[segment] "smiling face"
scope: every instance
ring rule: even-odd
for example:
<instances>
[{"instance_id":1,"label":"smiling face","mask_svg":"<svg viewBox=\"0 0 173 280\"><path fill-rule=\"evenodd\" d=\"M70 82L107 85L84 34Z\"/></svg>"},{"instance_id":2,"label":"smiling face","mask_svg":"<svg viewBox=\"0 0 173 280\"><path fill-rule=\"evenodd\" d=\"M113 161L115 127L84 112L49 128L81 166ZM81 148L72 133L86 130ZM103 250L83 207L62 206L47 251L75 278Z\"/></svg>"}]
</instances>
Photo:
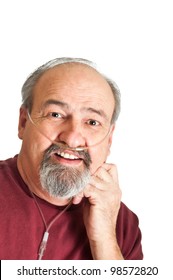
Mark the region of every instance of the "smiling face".
<instances>
[{"instance_id":1,"label":"smiling face","mask_svg":"<svg viewBox=\"0 0 173 280\"><path fill-rule=\"evenodd\" d=\"M69 64L67 63L50 69L43 74L35 85L33 93L33 104L31 112L31 117L35 125L29 120L26 108L21 108L19 123L19 138L23 139L21 150L18 159L18 167L21 174L25 181L32 186L36 186L40 193L42 192L41 184L38 183L40 179L40 167L42 167L44 159L48 155L48 162L55 166L59 166L74 170L82 174L88 170L91 175L105 162L108 155L112 139L112 135L114 126L110 124L115 105L115 101L110 87L104 78L95 70L88 66L75 63ZM80 147L89 147L87 151L77 152L67 147L75 148ZM55 141L66 146L66 148L52 148Z\"/></svg>"}]
</instances>

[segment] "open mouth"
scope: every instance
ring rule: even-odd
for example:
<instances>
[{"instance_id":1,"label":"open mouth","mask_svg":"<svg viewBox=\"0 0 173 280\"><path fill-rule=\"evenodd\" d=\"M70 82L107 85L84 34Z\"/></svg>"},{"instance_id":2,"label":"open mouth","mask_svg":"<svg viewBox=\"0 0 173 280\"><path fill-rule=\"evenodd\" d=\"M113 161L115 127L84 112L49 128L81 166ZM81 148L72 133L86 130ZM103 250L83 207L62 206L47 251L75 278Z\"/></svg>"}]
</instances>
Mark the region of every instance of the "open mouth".
<instances>
[{"instance_id":1,"label":"open mouth","mask_svg":"<svg viewBox=\"0 0 173 280\"><path fill-rule=\"evenodd\" d=\"M87 168L89 168L91 163L92 163L91 158L88 152L84 151L73 151L67 148L58 147L57 145L53 145L49 147L46 152L45 158L49 159L51 158L56 164L60 163L70 165L72 166L70 167L82 165L81 164L83 163Z\"/></svg>"},{"instance_id":2,"label":"open mouth","mask_svg":"<svg viewBox=\"0 0 173 280\"><path fill-rule=\"evenodd\" d=\"M64 152L58 151L56 154L56 155L61 157L62 158L74 160L81 159L75 155L67 153L68 152Z\"/></svg>"},{"instance_id":3,"label":"open mouth","mask_svg":"<svg viewBox=\"0 0 173 280\"><path fill-rule=\"evenodd\" d=\"M71 153L73 152L65 151L57 150L59 151L55 151L53 154L54 158L60 162L60 163L75 164L79 163L83 161L83 158L77 154Z\"/></svg>"}]
</instances>

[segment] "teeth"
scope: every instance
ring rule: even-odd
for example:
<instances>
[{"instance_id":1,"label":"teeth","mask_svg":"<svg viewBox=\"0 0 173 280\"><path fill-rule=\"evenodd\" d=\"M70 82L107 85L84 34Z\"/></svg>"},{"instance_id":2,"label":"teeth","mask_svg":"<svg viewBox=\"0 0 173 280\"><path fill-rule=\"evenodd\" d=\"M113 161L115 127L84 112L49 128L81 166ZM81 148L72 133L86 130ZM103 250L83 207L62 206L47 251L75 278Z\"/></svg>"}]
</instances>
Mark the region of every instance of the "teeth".
<instances>
[{"instance_id":1,"label":"teeth","mask_svg":"<svg viewBox=\"0 0 173 280\"><path fill-rule=\"evenodd\" d=\"M78 159L78 157L71 154L66 153L58 151L58 155L59 155L64 158L69 159Z\"/></svg>"}]
</instances>

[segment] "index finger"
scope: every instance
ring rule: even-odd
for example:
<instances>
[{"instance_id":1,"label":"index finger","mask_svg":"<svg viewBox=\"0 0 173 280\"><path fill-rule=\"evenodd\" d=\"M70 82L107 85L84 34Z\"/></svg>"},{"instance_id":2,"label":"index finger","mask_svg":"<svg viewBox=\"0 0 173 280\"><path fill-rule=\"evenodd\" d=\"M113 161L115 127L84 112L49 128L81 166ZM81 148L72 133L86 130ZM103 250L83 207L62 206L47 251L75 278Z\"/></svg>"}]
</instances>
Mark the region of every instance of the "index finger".
<instances>
[{"instance_id":1,"label":"index finger","mask_svg":"<svg viewBox=\"0 0 173 280\"><path fill-rule=\"evenodd\" d=\"M107 170L107 171L112 177L117 184L119 182L118 177L118 170L116 165L114 164L105 163L101 166L106 170Z\"/></svg>"}]
</instances>

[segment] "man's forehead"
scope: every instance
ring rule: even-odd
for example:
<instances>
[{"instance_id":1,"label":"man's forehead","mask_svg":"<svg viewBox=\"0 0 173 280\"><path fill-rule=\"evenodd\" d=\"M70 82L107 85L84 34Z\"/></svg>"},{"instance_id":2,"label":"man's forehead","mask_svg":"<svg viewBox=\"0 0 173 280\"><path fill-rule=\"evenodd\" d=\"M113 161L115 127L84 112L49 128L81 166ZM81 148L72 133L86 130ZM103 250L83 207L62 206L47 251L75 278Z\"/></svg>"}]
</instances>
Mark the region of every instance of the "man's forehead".
<instances>
[{"instance_id":1,"label":"man's forehead","mask_svg":"<svg viewBox=\"0 0 173 280\"><path fill-rule=\"evenodd\" d=\"M107 103L111 102L114 107L115 101L113 95L112 90L107 82L103 76L90 66L86 65L82 65L78 63L68 63L56 66L46 71L40 78L37 82L34 89L34 99L38 97L40 99L48 98L48 96L55 95L63 97L66 101L66 95L71 96L73 102L73 98L77 97L79 102L84 100L84 99L92 101L98 102L104 105Z\"/></svg>"}]
</instances>

